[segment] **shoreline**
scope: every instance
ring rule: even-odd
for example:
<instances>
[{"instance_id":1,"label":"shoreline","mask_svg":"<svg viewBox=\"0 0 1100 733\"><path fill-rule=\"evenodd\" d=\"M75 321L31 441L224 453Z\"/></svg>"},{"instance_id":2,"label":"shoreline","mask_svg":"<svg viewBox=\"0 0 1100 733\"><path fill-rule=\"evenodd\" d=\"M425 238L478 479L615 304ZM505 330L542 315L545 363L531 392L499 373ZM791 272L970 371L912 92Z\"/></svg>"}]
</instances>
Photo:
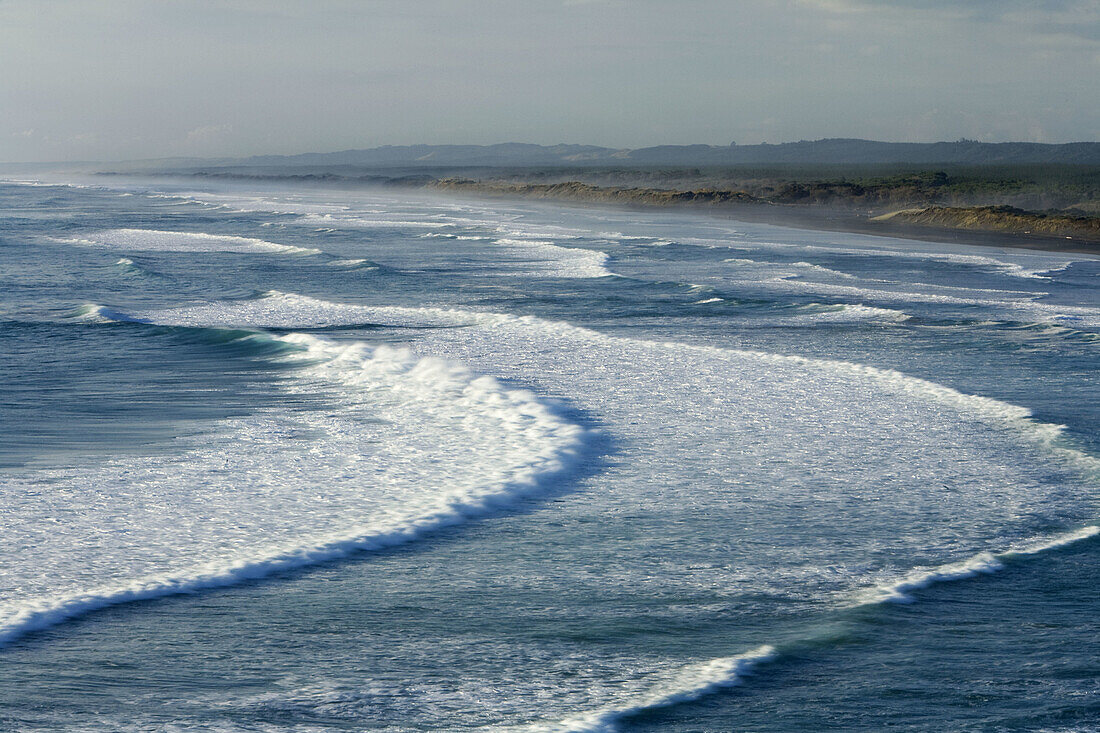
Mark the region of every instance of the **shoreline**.
<instances>
[{"instance_id":1,"label":"shoreline","mask_svg":"<svg viewBox=\"0 0 1100 733\"><path fill-rule=\"evenodd\" d=\"M1000 230L967 229L958 227L928 226L858 214L838 207L773 203L738 192L705 191L701 192L652 189L606 188L576 183L548 186L541 184L503 184L499 182L441 178L415 178L372 176L359 178L331 175L293 175L168 173L163 175L137 174L136 178L199 180L334 188L349 190L417 191L434 195L503 200L549 202L591 208L644 211L660 210L693 213L720 219L765 224L812 231L824 231L968 246L1081 254L1100 258L1100 240ZM99 173L106 176L124 175L115 173Z\"/></svg>"},{"instance_id":2,"label":"shoreline","mask_svg":"<svg viewBox=\"0 0 1100 733\"><path fill-rule=\"evenodd\" d=\"M998 231L990 231L922 226L897 222L877 221L840 212L827 213L792 211L788 209L769 211L762 207L760 211L753 211L746 205L726 212L710 212L720 218L767 224L805 230L836 232L938 243L1010 249L1024 249L1049 252L1084 254L1100 258L1100 243L1083 240L1070 240L1060 237Z\"/></svg>"},{"instance_id":3,"label":"shoreline","mask_svg":"<svg viewBox=\"0 0 1100 733\"><path fill-rule=\"evenodd\" d=\"M606 188L576 183L551 185L533 184L500 184L490 181L463 181L451 179L436 179L418 186L424 190L441 193L454 193L482 198L545 201L640 211L689 211L723 219L768 224L812 231L828 231L964 245L1086 254L1100 257L1100 239L1094 239L996 229L975 229L946 226L928 226L907 222L899 218L883 218L860 214L838 207L773 203L738 191L685 191L629 188Z\"/></svg>"}]
</instances>

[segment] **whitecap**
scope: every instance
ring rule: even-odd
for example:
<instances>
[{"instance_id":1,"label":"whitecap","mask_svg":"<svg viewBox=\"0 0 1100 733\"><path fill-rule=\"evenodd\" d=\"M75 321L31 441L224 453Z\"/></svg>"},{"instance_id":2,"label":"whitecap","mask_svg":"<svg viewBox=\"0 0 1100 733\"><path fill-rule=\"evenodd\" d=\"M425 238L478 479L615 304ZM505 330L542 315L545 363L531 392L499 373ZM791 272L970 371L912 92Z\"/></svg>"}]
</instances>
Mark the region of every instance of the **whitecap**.
<instances>
[{"instance_id":1,"label":"whitecap","mask_svg":"<svg viewBox=\"0 0 1100 733\"><path fill-rule=\"evenodd\" d=\"M275 243L260 239L237 236L190 232L138 229L112 229L62 241L86 246L101 247L126 251L155 252L215 252L238 253L263 253L301 255L319 255L322 250Z\"/></svg>"}]
</instances>

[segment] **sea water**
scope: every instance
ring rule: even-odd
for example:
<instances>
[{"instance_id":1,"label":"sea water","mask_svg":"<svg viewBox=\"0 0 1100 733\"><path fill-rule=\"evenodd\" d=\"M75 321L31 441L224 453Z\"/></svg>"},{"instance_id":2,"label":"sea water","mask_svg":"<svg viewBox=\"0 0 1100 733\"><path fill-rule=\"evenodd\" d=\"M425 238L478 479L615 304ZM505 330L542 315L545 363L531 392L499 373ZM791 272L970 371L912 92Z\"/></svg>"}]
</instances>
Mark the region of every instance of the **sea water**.
<instances>
[{"instance_id":1,"label":"sea water","mask_svg":"<svg viewBox=\"0 0 1100 733\"><path fill-rule=\"evenodd\" d=\"M1100 573L1097 492L1100 480L1100 259L1088 255L982 248L780 228L705 216L436 197L400 192L98 178L0 183L0 730L159 731L511 731L1094 730L1100 727Z\"/></svg>"}]
</instances>

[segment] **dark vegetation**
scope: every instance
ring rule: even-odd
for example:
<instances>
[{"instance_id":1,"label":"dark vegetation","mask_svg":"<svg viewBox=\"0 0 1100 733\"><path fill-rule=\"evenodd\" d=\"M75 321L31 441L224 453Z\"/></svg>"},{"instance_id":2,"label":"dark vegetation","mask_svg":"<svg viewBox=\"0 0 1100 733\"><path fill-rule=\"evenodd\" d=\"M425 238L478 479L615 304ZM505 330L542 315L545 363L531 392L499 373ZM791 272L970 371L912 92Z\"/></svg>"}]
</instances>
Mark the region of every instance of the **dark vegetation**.
<instances>
[{"instance_id":1,"label":"dark vegetation","mask_svg":"<svg viewBox=\"0 0 1100 733\"><path fill-rule=\"evenodd\" d=\"M1032 210L1074 210L1081 215L1100 214L1100 166L1020 165L1016 166L948 167L932 170L904 166L812 166L664 169L550 169L469 171L462 177L470 180L534 184L576 182L602 187L706 192L736 192L763 201L780 204L838 206L868 213L883 213L889 209L926 205L1005 205Z\"/></svg>"}]
</instances>

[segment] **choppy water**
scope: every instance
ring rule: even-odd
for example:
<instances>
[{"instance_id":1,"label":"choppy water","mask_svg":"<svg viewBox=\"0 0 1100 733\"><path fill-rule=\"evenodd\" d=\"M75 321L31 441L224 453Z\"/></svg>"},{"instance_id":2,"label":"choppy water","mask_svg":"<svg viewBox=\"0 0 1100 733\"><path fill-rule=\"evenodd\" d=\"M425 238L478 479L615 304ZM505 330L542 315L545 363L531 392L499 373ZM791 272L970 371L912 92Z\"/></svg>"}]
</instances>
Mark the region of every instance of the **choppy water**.
<instances>
[{"instance_id":1,"label":"choppy water","mask_svg":"<svg viewBox=\"0 0 1100 733\"><path fill-rule=\"evenodd\" d=\"M464 731L1094 730L1100 727L1100 574L1097 493L1100 477L1100 260L1081 255L980 249L752 225L694 216L354 192L113 181L79 185L0 183L0 482L0 728L13 730Z\"/></svg>"}]
</instances>

